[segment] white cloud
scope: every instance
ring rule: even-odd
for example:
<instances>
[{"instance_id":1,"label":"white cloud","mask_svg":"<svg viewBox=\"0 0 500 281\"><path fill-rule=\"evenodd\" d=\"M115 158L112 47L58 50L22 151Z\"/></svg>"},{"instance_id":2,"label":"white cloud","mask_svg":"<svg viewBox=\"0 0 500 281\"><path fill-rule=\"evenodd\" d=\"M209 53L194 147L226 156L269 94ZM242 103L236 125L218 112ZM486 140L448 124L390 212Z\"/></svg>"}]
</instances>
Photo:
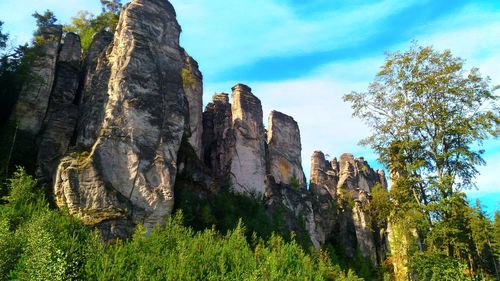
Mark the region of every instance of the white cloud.
<instances>
[{"instance_id":1,"label":"white cloud","mask_svg":"<svg viewBox=\"0 0 500 281\"><path fill-rule=\"evenodd\" d=\"M414 1L406 1L386 0L379 3L360 5L355 9L345 10L335 10L323 13L318 17L307 19L301 18L288 6L267 0L243 1L212 1L207 5L205 0L173 1L179 20L185 30L182 39L183 44L189 47L189 51L204 65L205 72L209 74L240 65L249 64L266 57L273 57L334 50L340 47L348 47L373 34L377 24L388 16L412 5Z\"/></svg>"}]
</instances>

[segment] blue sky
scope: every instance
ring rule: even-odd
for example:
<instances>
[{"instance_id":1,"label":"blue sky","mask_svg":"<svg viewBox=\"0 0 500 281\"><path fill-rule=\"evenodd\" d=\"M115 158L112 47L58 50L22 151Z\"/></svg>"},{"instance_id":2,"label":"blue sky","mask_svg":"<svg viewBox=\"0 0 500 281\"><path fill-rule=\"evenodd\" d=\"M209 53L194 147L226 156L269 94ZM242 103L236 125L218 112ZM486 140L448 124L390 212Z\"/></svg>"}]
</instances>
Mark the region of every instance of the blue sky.
<instances>
[{"instance_id":1,"label":"blue sky","mask_svg":"<svg viewBox=\"0 0 500 281\"><path fill-rule=\"evenodd\" d=\"M410 0L361 1L317 0L302 1L295 0L172 0L183 30L181 37L182 44L199 63L204 76L205 89L204 102L208 103L214 92L228 92L236 82L247 83L263 102L265 118L271 110L276 109L292 116L298 121L302 135L304 170L309 174L309 159L313 151L319 149L333 157L349 151L356 156L364 156L374 167L376 157L369 149L357 145L358 141L369 134L369 130L358 120L352 118L349 105L343 103L341 97L348 92L365 90L384 61L386 51L406 50L414 39L423 45L433 45L437 50L450 49L452 53L465 59L467 68L478 66L484 76L490 76L493 84L500 84L500 0L477 1L458 0L452 1ZM30 39L35 21L29 16L34 10L52 9L63 24L80 10L99 12L99 0L0 0L0 20L5 22L4 28L19 43ZM485 143L487 166L479 168L481 175L477 178L478 190L468 192L470 199L480 198L490 212L500 208L500 141L492 140Z\"/></svg>"}]
</instances>

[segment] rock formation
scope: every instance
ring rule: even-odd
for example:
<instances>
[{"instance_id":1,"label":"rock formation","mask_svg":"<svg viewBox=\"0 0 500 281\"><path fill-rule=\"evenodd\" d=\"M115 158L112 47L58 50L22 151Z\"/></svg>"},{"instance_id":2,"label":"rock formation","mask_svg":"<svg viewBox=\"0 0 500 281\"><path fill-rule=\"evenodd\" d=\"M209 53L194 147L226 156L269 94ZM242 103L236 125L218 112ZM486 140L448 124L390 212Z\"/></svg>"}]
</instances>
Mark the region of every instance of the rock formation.
<instances>
[{"instance_id":1,"label":"rock formation","mask_svg":"<svg viewBox=\"0 0 500 281\"><path fill-rule=\"evenodd\" d=\"M26 132L34 136L38 135L42 126L49 103L50 96L54 80L57 58L61 42L62 30L62 26L58 25L44 27L40 29L38 33L40 38L38 43L40 56L34 61L31 68L29 81L24 85L15 108L14 115L18 125L19 130Z\"/></svg>"},{"instance_id":2,"label":"rock formation","mask_svg":"<svg viewBox=\"0 0 500 281\"><path fill-rule=\"evenodd\" d=\"M306 186L305 178L302 166L300 133L298 125L292 117L276 111L272 111L269 117L268 144L268 160L270 172L269 172L274 178L277 183L282 183L286 185L291 185L297 188L305 188Z\"/></svg>"},{"instance_id":3,"label":"rock formation","mask_svg":"<svg viewBox=\"0 0 500 281\"><path fill-rule=\"evenodd\" d=\"M202 108L203 104L202 100L203 94L203 88L202 75L198 67L198 63L183 50L181 53L184 63L182 70L183 85L185 94L189 105L189 118L190 136L188 140L194 150L199 158L202 159L202 132L203 128L202 115Z\"/></svg>"},{"instance_id":4,"label":"rock formation","mask_svg":"<svg viewBox=\"0 0 500 281\"><path fill-rule=\"evenodd\" d=\"M263 115L261 103L257 97L251 93L251 89L247 86L242 84L238 84L232 88L232 119L235 138L234 149L230 152L232 157L231 162L230 181L235 191L246 193L258 193L263 194L265 191L266 166L265 159L265 140L263 122Z\"/></svg>"},{"instance_id":5,"label":"rock formation","mask_svg":"<svg viewBox=\"0 0 500 281\"><path fill-rule=\"evenodd\" d=\"M231 103L228 94L216 94L202 113L203 78L197 63L179 44L180 30L173 7L165 0L133 0L123 8L115 35L105 31L96 34L85 58L80 64L81 51L78 36L68 32L61 47L61 26L42 28L42 55L35 63L31 71L36 78L25 85L15 111L15 116L19 129L32 135L37 151L38 176L45 182L53 182L56 203L88 224L99 228L106 239L129 236L137 224L143 224L150 230L172 213L174 206L174 185L203 189L196 196L229 188L238 193L257 195L263 199L270 216L281 216L285 228L310 241L317 248L326 243L331 243L342 249L348 258L359 252L376 264L383 258L384 250L378 231L370 220L368 206L374 186L388 187L383 171L374 171L363 158L355 158L349 153L329 161L321 151L315 151L311 159L311 183L308 189L302 167L300 133L298 123L290 116L273 110L269 117L269 130L266 136L261 102L246 85L238 84L232 88Z\"/></svg>"},{"instance_id":6,"label":"rock formation","mask_svg":"<svg viewBox=\"0 0 500 281\"><path fill-rule=\"evenodd\" d=\"M38 177L44 182L50 182L57 166L59 158L65 154L69 146L77 120L78 114L78 108L74 103L78 89L79 81L80 64L81 48L79 36L73 33L67 33L64 39L64 43L61 48L57 63L56 76L49 103L48 108L45 114L45 124L38 150Z\"/></svg>"},{"instance_id":7,"label":"rock formation","mask_svg":"<svg viewBox=\"0 0 500 281\"><path fill-rule=\"evenodd\" d=\"M76 141L77 145L88 149L95 143L103 121L104 120L105 106L108 100L108 84L111 73L111 65L109 61L110 54L112 50L113 34L105 31L101 31L95 35L82 66L81 88L80 95L77 100L80 110L78 124L76 131L77 139Z\"/></svg>"},{"instance_id":8,"label":"rock formation","mask_svg":"<svg viewBox=\"0 0 500 281\"><path fill-rule=\"evenodd\" d=\"M220 185L228 185L231 162L230 148L234 147L235 139L232 127L232 113L228 95L229 94L224 93L213 95L213 101L207 105L205 110L203 113L203 138L202 136L204 153L203 153L205 165L211 170L215 180Z\"/></svg>"},{"instance_id":9,"label":"rock formation","mask_svg":"<svg viewBox=\"0 0 500 281\"><path fill-rule=\"evenodd\" d=\"M173 189L176 173L176 161L182 138L187 126L188 107L184 94L181 74L183 62L179 46L179 38L180 28L176 21L174 9L167 1L157 0L135 0L126 6L121 14L112 49L108 59L111 66L111 73L108 85L108 99L105 106L104 119L96 141L88 155L71 155L64 159L59 167L55 184L55 191L58 204L69 207L70 212L78 215L93 224L106 220L129 217L136 223L143 223L148 229L163 221L165 217L171 213L173 206Z\"/></svg>"},{"instance_id":10,"label":"rock formation","mask_svg":"<svg viewBox=\"0 0 500 281\"><path fill-rule=\"evenodd\" d=\"M317 151L312 155L311 178L311 190L316 198L318 208L315 210L319 218L318 222L325 234L325 239L340 233L339 237L342 241L338 244L344 245L344 251L349 255L354 255L357 248L363 256L370 259L373 265L377 265L382 249L376 246L376 241L382 240L374 228L369 215L364 207L368 205L372 189L378 184L387 189L384 171L374 171L363 158L354 158L352 154L342 154L339 162L335 157L331 162L326 160L323 152ZM336 225L328 223L332 208L336 208L332 203L337 200L339 213L336 217ZM348 233L354 233L355 237L353 237ZM350 237L356 239L345 239Z\"/></svg>"}]
</instances>

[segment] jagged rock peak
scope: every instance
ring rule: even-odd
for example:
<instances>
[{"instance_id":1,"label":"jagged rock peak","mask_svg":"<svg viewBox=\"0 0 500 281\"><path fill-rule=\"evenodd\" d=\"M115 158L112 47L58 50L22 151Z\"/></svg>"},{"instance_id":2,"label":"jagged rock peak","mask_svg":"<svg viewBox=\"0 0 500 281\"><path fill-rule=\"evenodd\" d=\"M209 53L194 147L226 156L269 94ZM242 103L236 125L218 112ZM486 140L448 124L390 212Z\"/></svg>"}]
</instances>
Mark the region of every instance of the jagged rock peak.
<instances>
[{"instance_id":1,"label":"jagged rock peak","mask_svg":"<svg viewBox=\"0 0 500 281\"><path fill-rule=\"evenodd\" d=\"M320 151L315 151L311 157L311 162L310 179L311 185L310 189L315 193L319 194L323 194L325 191L329 193L332 198L336 198L338 181L338 175L337 170L333 169L334 163L327 160L324 153Z\"/></svg>"},{"instance_id":2,"label":"jagged rock peak","mask_svg":"<svg viewBox=\"0 0 500 281\"><path fill-rule=\"evenodd\" d=\"M235 138L235 145L231 152L231 176L230 181L235 191L247 193L264 193L266 184L266 168L265 145L265 139L263 121L263 115L261 102L256 96L252 94L250 87L242 84L238 84L233 87L231 111Z\"/></svg>"},{"instance_id":3,"label":"jagged rock peak","mask_svg":"<svg viewBox=\"0 0 500 281\"><path fill-rule=\"evenodd\" d=\"M268 125L269 123L268 138L268 164L270 168L269 172L274 178L277 183L281 183L286 185L290 185L296 188L306 188L306 183L305 178L301 163L301 146L300 131L297 123L292 117L277 111L272 111L269 116Z\"/></svg>"},{"instance_id":4,"label":"jagged rock peak","mask_svg":"<svg viewBox=\"0 0 500 281\"><path fill-rule=\"evenodd\" d=\"M109 98L105 101L104 118L96 141L91 150L69 155L61 162L56 177L55 192L58 205L67 206L70 212L84 218L88 224L105 224L121 233L111 233L119 236L131 221L144 224L148 229L164 221L165 216L169 215L173 208L173 188L177 170L176 166L177 156L187 125L188 107L183 88L182 73L183 61L179 45L180 28L175 18L175 12L168 1L160 0L135 0L125 6L121 14L113 44L104 55L109 61L111 71L107 91ZM98 81L101 85L106 81Z\"/></svg>"}]
</instances>

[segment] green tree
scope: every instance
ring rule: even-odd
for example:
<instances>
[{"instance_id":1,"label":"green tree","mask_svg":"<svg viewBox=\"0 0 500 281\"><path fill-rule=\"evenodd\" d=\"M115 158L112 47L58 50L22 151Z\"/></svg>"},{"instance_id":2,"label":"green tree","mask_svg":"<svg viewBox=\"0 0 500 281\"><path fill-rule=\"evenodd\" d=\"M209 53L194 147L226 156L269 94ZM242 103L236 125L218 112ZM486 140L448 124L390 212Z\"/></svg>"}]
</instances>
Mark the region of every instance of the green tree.
<instances>
[{"instance_id":1,"label":"green tree","mask_svg":"<svg viewBox=\"0 0 500 281\"><path fill-rule=\"evenodd\" d=\"M0 22L0 50L5 48L6 46L6 45L8 38L8 34L4 34L2 31L3 25L4 24L1 20Z\"/></svg>"},{"instance_id":2,"label":"green tree","mask_svg":"<svg viewBox=\"0 0 500 281\"><path fill-rule=\"evenodd\" d=\"M490 86L490 79L481 77L478 68L473 68L467 72L464 68L462 59L453 56L449 50L437 51L430 47L422 47L414 43L408 51L388 54L385 63L366 92L352 92L344 96L345 101L352 103L353 115L362 119L369 127L373 128L373 134L361 142L370 146L379 154L379 160L389 168L393 182L391 190L393 216L406 217L408 213L418 214L413 225L419 232L420 242L427 241L437 253L465 259L471 250L467 236L470 232L467 219L460 217L468 212L468 205L462 191L475 187L474 178L478 174L477 165L484 165L482 143L490 137L499 137L500 111L497 103L498 97L494 94L497 87ZM426 248L423 244L421 251Z\"/></svg>"},{"instance_id":3,"label":"green tree","mask_svg":"<svg viewBox=\"0 0 500 281\"><path fill-rule=\"evenodd\" d=\"M47 10L42 14L41 14L37 11L36 11L31 15L36 19L36 23L38 27L38 28L45 27L47 27L56 23L57 21L57 19L52 11L48 10Z\"/></svg>"},{"instance_id":4,"label":"green tree","mask_svg":"<svg viewBox=\"0 0 500 281\"><path fill-rule=\"evenodd\" d=\"M476 167L485 163L482 157L484 150L474 148L491 136L498 137L500 120L500 111L496 102L498 97L493 94L497 87L490 87L490 78L481 78L478 68L473 68L467 74L463 68L463 60L452 56L449 50L438 52L429 47L413 45L410 50L403 53L398 52L388 55L384 66L366 92L353 92L344 96L344 100L352 103L353 115L362 119L372 128L374 133L361 142L372 147L379 154L381 162L391 169L390 149L397 146L397 153L391 153L401 160L399 169L411 182L410 186L418 203L427 205L432 202L439 202L449 206L450 199L454 193L474 186L474 178L478 173ZM441 218L447 215L448 210L444 209L433 214Z\"/></svg>"},{"instance_id":5,"label":"green tree","mask_svg":"<svg viewBox=\"0 0 500 281\"><path fill-rule=\"evenodd\" d=\"M76 16L72 18L71 24L64 26L64 31L78 33L81 39L82 48L85 52L89 49L92 42L92 39L95 34L103 30L114 32L117 26L120 12L122 8L121 0L101 0L102 12L97 16L87 11L79 11Z\"/></svg>"}]
</instances>

